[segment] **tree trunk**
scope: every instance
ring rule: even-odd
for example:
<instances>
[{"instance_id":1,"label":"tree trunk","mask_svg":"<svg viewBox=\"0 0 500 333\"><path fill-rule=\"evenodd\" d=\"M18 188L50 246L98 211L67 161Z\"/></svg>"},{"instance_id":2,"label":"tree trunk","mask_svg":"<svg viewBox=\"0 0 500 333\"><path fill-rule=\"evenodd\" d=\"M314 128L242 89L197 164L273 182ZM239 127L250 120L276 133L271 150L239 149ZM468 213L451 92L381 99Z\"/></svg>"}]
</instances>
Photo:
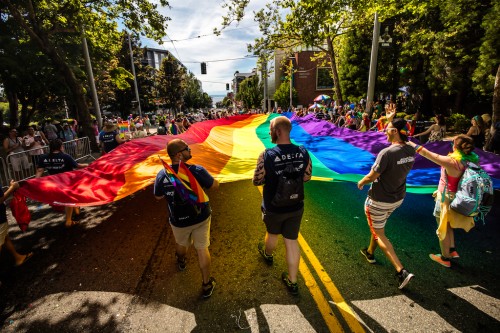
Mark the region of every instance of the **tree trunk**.
<instances>
[{"instance_id":1,"label":"tree trunk","mask_svg":"<svg viewBox=\"0 0 500 333\"><path fill-rule=\"evenodd\" d=\"M6 91L6 95L9 105L9 118L10 128L15 128L18 124L18 101L17 94L14 92L10 91Z\"/></svg>"},{"instance_id":2,"label":"tree trunk","mask_svg":"<svg viewBox=\"0 0 500 333\"><path fill-rule=\"evenodd\" d=\"M500 64L497 70L495 81L493 94L492 113L492 130L496 122L500 121Z\"/></svg>"},{"instance_id":3,"label":"tree trunk","mask_svg":"<svg viewBox=\"0 0 500 333\"><path fill-rule=\"evenodd\" d=\"M331 67L333 76L334 84L334 89L337 105L341 105L343 104L343 100L342 93L340 87L340 82L338 74L335 56L335 52L332 39L329 37L327 37L328 53L328 55L331 61Z\"/></svg>"},{"instance_id":4,"label":"tree trunk","mask_svg":"<svg viewBox=\"0 0 500 333\"><path fill-rule=\"evenodd\" d=\"M454 108L454 113L463 113L464 109L465 100L467 93L466 89L462 86L457 92L455 97Z\"/></svg>"}]
</instances>

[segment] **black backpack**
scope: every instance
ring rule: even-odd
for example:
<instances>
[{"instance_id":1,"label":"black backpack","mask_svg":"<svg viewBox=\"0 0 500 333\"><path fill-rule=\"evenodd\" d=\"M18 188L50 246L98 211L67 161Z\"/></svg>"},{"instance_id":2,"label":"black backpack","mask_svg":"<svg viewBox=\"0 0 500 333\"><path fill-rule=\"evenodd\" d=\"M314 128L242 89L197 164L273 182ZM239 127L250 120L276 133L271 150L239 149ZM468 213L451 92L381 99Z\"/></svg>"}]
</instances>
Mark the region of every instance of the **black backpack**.
<instances>
[{"instance_id":1,"label":"black backpack","mask_svg":"<svg viewBox=\"0 0 500 333\"><path fill-rule=\"evenodd\" d=\"M301 202L304 200L304 188L303 175L301 172L297 172L293 167L293 163L289 162L279 177L278 183L277 187L276 192L271 202L272 205L276 207L281 207L292 206Z\"/></svg>"}]
</instances>

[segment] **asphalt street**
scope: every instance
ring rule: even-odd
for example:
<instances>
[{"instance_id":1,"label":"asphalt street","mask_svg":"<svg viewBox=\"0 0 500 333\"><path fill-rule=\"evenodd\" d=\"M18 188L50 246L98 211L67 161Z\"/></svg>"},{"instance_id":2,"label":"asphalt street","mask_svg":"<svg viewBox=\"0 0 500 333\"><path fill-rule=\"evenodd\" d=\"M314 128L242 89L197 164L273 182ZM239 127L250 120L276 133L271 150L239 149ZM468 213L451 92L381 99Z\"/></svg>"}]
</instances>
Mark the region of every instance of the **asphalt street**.
<instances>
[{"instance_id":1,"label":"asphalt street","mask_svg":"<svg viewBox=\"0 0 500 333\"><path fill-rule=\"evenodd\" d=\"M213 275L218 283L214 293L208 301L201 298L201 279L194 250L189 253L187 270L179 272L175 265L173 236L166 222L166 203L154 199L151 187L113 204L86 209L80 225L72 229L64 229L62 213L55 212L47 205L31 204L33 219L27 232L21 233L11 218L11 236L20 252L34 251L33 259L16 269L5 252L0 258L0 327L2 332L319 332L355 331L392 332L500 332L499 242L500 230L498 204L485 226L478 226L470 232L457 231L457 247L461 257L449 270L428 259L428 254L438 251L431 196L409 194L403 205L390 219L386 231L403 263L416 276L404 291L399 291L392 267L380 252L376 253L377 264L369 265L358 252L360 248L367 245L369 234L363 211L366 190L360 192L353 183L312 181L306 185L306 205L300 240L302 255L299 281L300 296L289 296L279 278L286 269L283 242L277 248L274 266L267 266L257 252L257 243L265 235L259 207L262 194L248 180L221 185L219 190L209 194L213 210L211 246Z\"/></svg>"}]
</instances>

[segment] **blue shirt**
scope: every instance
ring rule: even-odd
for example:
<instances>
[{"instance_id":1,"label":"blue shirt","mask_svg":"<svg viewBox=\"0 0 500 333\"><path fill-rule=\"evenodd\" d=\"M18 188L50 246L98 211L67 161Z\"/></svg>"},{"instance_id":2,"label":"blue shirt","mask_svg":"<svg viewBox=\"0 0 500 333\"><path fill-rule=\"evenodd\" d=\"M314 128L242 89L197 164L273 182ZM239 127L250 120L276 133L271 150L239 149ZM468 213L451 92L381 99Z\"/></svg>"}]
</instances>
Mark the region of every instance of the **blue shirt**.
<instances>
[{"instance_id":1,"label":"blue shirt","mask_svg":"<svg viewBox=\"0 0 500 333\"><path fill-rule=\"evenodd\" d=\"M277 213L293 212L303 208L303 201L292 206L282 207L276 207L271 204L271 202L276 193L280 174L284 171L288 163L292 163L295 170L303 176L310 160L309 154L305 148L292 144L280 144L265 151L264 158L265 180L263 191L263 200L262 207L267 211Z\"/></svg>"},{"instance_id":2,"label":"blue shirt","mask_svg":"<svg viewBox=\"0 0 500 333\"><path fill-rule=\"evenodd\" d=\"M38 168L43 168L47 170L50 175L61 173L68 171L72 171L74 169L78 167L78 163L69 155L62 152L54 153L45 154L40 157L38 161Z\"/></svg>"},{"instance_id":3,"label":"blue shirt","mask_svg":"<svg viewBox=\"0 0 500 333\"><path fill-rule=\"evenodd\" d=\"M186 201L184 201L176 191L169 177L166 175L165 170L161 170L157 175L154 185L154 196L165 196L167 203L167 207L169 211L169 219L171 224L176 227L187 227L201 222L207 219L211 214L211 208L208 202L203 204L200 208ZM198 165L189 165L185 164L199 183L203 189L208 189L213 185L214 179L208 172L206 169ZM176 173L178 170L178 164L171 166Z\"/></svg>"},{"instance_id":4,"label":"blue shirt","mask_svg":"<svg viewBox=\"0 0 500 333\"><path fill-rule=\"evenodd\" d=\"M116 148L119 144L116 140L116 136L118 133L118 131L105 132L104 130L100 132L99 137L99 141L103 143L103 150L107 153Z\"/></svg>"}]
</instances>

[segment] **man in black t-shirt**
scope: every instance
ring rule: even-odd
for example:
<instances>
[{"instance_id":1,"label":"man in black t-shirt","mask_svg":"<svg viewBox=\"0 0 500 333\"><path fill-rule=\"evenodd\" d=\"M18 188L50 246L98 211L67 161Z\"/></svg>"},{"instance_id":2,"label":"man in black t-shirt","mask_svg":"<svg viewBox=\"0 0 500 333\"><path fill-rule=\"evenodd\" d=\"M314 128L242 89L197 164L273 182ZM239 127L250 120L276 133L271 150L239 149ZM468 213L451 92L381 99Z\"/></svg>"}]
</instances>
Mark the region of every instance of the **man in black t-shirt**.
<instances>
[{"instance_id":1,"label":"man in black t-shirt","mask_svg":"<svg viewBox=\"0 0 500 333\"><path fill-rule=\"evenodd\" d=\"M376 263L374 252L378 245L396 270L396 274L399 280L399 289L403 289L414 276L406 270L400 261L391 243L385 234L385 225L390 216L402 203L406 194L406 178L414 163L415 150L405 143L408 141L407 135L409 131L406 121L400 117L391 121L395 113L395 109L387 112L387 117L390 121L385 130L390 146L380 151L370 172L358 182L358 189L362 189L364 185L372 183L365 204L365 212L371 233L370 245L366 248L361 249L361 253L369 263Z\"/></svg>"},{"instance_id":2,"label":"man in black t-shirt","mask_svg":"<svg viewBox=\"0 0 500 333\"><path fill-rule=\"evenodd\" d=\"M282 274L282 280L285 284L289 292L295 295L298 291L297 277L300 255L300 251L297 239L304 208L303 199L293 194L288 198L285 206L281 205L276 195L280 188L284 190L282 174L286 172L290 182L299 181L301 186L311 179L312 169L311 159L306 149L291 143L290 134L292 126L290 120L283 115L270 121L270 133L272 142L278 144L273 148L267 149L260 154L253 178L253 185L264 185L262 206L263 220L266 226L265 242L259 243L258 250L268 264L273 264L273 252L276 247L279 234L283 235L286 251L286 258L289 271ZM294 200L295 196L299 200Z\"/></svg>"},{"instance_id":3,"label":"man in black t-shirt","mask_svg":"<svg viewBox=\"0 0 500 333\"><path fill-rule=\"evenodd\" d=\"M215 287L215 280L210 274L211 262L211 258L209 250L210 240L211 209L209 202L201 203L196 205L184 199L177 191L174 185L175 180L163 169L157 175L154 185L154 196L159 200L166 198L168 211L168 218L176 243L176 251L177 263L179 270L184 270L186 266L186 258L187 252L191 244L195 247L202 276L202 296L206 298L210 297ZM211 176L205 168L199 165L189 165L184 163L192 158L190 147L182 139L173 139L167 145L167 152L172 162L171 167L177 174L181 161L185 165L203 189L217 189L219 185L218 181ZM193 187L192 183L189 187Z\"/></svg>"},{"instance_id":4,"label":"man in black t-shirt","mask_svg":"<svg viewBox=\"0 0 500 333\"><path fill-rule=\"evenodd\" d=\"M52 140L49 145L49 154L45 154L40 157L38 161L36 176L38 178L42 176L45 170L51 175L57 174L87 167L88 164L77 163L72 157L64 152L63 143L60 139ZM68 228L77 224L77 222L73 220L73 210L76 216L80 215L80 208L78 207L65 206L66 219L65 226Z\"/></svg>"}]
</instances>

